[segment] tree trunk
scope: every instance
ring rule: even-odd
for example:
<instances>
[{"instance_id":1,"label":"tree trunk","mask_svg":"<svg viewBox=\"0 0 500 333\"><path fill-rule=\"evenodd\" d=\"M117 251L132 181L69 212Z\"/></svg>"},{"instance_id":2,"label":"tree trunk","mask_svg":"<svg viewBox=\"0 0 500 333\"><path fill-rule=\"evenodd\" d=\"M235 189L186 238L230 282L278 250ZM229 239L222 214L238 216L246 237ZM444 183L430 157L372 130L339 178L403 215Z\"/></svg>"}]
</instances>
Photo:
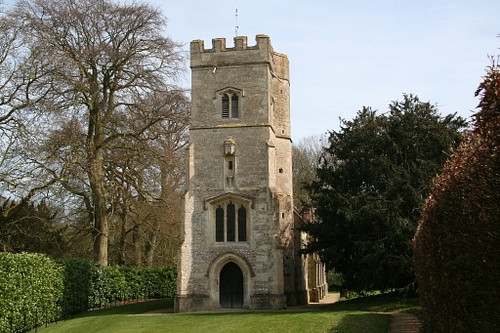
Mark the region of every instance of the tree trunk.
<instances>
[{"instance_id":1,"label":"tree trunk","mask_svg":"<svg viewBox=\"0 0 500 333\"><path fill-rule=\"evenodd\" d=\"M149 233L148 239L146 244L145 245L145 263L146 267L152 267L153 265L153 261L155 250L157 246L157 234L159 231L159 219L156 219L155 221L152 229Z\"/></svg>"},{"instance_id":2,"label":"tree trunk","mask_svg":"<svg viewBox=\"0 0 500 333\"><path fill-rule=\"evenodd\" d=\"M108 266L108 252L109 228L108 219L105 208L103 212L103 208L97 206L102 206L102 202L101 204L96 203L95 230L96 236L94 242L94 252L96 260L101 266Z\"/></svg>"},{"instance_id":3,"label":"tree trunk","mask_svg":"<svg viewBox=\"0 0 500 333\"><path fill-rule=\"evenodd\" d=\"M118 249L118 262L116 262L120 265L125 265L126 263L126 239L128 234L127 229L127 217L125 213L119 215L121 215L121 222L122 222L120 230Z\"/></svg>"},{"instance_id":4,"label":"tree trunk","mask_svg":"<svg viewBox=\"0 0 500 333\"><path fill-rule=\"evenodd\" d=\"M96 236L94 240L94 252L96 261L102 266L108 266L108 251L109 229L109 223L107 209L107 198L104 180L104 170L102 149L98 143L100 142L99 138L101 137L98 130L95 131L99 134L94 137L93 141L88 147L91 158L90 159L90 173L89 177L94 203L94 217L95 229L94 229Z\"/></svg>"},{"instance_id":5,"label":"tree trunk","mask_svg":"<svg viewBox=\"0 0 500 333\"><path fill-rule=\"evenodd\" d=\"M94 250L96 261L102 266L108 266L108 244L109 228L108 219L106 211L105 206L103 208L103 198L96 198L95 207L95 229L96 237L94 241Z\"/></svg>"},{"instance_id":6,"label":"tree trunk","mask_svg":"<svg viewBox=\"0 0 500 333\"><path fill-rule=\"evenodd\" d=\"M160 231L161 222L165 223L166 217L167 212L168 214L168 203L167 205L170 187L169 189L167 178L168 178L168 172L165 163L160 162L160 167L161 173L160 178L161 194L160 193L161 200L161 206L158 208L161 213L155 215L151 230L149 231L148 238L145 243L145 261L146 267L153 267L153 260L158 240L158 234Z\"/></svg>"},{"instance_id":7,"label":"tree trunk","mask_svg":"<svg viewBox=\"0 0 500 333\"><path fill-rule=\"evenodd\" d=\"M142 244L140 234L140 226L136 225L133 231L133 241L135 252L135 265L137 266L141 266L143 265L142 258Z\"/></svg>"}]
</instances>

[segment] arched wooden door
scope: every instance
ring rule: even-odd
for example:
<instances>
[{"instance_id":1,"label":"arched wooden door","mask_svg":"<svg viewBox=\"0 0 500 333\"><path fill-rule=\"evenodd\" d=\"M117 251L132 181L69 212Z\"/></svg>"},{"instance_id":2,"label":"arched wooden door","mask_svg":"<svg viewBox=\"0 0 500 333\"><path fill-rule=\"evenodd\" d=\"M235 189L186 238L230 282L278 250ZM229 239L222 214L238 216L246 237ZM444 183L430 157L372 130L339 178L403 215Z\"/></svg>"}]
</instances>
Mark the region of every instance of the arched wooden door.
<instances>
[{"instance_id":1,"label":"arched wooden door","mask_svg":"<svg viewBox=\"0 0 500 333\"><path fill-rule=\"evenodd\" d=\"M242 308L243 304L243 274L241 270L238 265L232 262L228 262L222 269L220 273L220 279L219 292L220 304L222 308Z\"/></svg>"}]
</instances>

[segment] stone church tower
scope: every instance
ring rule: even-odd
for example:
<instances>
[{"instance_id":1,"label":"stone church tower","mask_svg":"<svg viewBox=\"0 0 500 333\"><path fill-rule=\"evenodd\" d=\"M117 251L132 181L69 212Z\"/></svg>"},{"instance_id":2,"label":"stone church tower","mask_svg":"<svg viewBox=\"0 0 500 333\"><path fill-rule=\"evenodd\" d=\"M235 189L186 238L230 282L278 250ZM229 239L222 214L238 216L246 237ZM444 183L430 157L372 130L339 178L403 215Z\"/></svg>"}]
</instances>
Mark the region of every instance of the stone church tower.
<instances>
[{"instance_id":1,"label":"stone church tower","mask_svg":"<svg viewBox=\"0 0 500 333\"><path fill-rule=\"evenodd\" d=\"M286 55L274 52L268 35L257 35L255 46L248 46L246 36L234 37L234 47L227 47L225 38L214 39L212 49L205 49L203 41L197 40L191 42L192 97L192 115L188 156L187 187L184 199L184 217L181 236L182 242L178 258L178 282L175 308L176 312L209 310L225 308L266 309L284 309L290 300L296 298L297 285L305 295L305 281L297 281L293 246L292 153L289 100L290 96L289 65Z\"/></svg>"}]
</instances>

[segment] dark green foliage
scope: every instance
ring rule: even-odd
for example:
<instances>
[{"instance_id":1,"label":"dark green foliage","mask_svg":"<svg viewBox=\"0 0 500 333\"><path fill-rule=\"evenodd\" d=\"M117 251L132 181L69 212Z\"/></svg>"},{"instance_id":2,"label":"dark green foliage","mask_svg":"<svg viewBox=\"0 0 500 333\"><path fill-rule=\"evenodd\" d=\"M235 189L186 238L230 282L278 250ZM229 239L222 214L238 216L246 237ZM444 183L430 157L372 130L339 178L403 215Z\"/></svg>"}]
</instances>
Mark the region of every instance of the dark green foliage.
<instances>
[{"instance_id":1,"label":"dark green foliage","mask_svg":"<svg viewBox=\"0 0 500 333\"><path fill-rule=\"evenodd\" d=\"M160 268L151 268L145 271L148 276L145 282L149 297L152 298L173 298L176 292L176 287L177 271L175 265L171 265L166 267Z\"/></svg>"},{"instance_id":2,"label":"dark green foliage","mask_svg":"<svg viewBox=\"0 0 500 333\"><path fill-rule=\"evenodd\" d=\"M448 162L440 175L435 178L432 193L425 203L422 220L414 239L415 257L415 267L418 280L421 303L427 319L427 325L435 332L500 332L500 307L498 303L500 296L500 125L500 68L493 65L477 92L481 94L480 110L475 116L475 128L462 143Z\"/></svg>"},{"instance_id":3,"label":"dark green foliage","mask_svg":"<svg viewBox=\"0 0 500 333\"><path fill-rule=\"evenodd\" d=\"M63 270L55 262L44 255L23 253L23 254L0 253L0 332L25 332L31 329L53 321L61 316L60 303L62 299L63 285Z\"/></svg>"},{"instance_id":4,"label":"dark green foliage","mask_svg":"<svg viewBox=\"0 0 500 333\"><path fill-rule=\"evenodd\" d=\"M97 270L94 268L95 264L89 261L78 259L64 259L58 263L63 267L64 275L64 285L62 305L63 317L67 317L87 310L89 307L89 301L92 297L93 292L92 287L92 279Z\"/></svg>"},{"instance_id":5,"label":"dark green foliage","mask_svg":"<svg viewBox=\"0 0 500 333\"><path fill-rule=\"evenodd\" d=\"M17 253L24 252L29 252L44 253L58 258L64 254L65 246L63 235L63 228L57 224L56 215L56 211L44 202L36 204L23 200L19 202L15 202L7 199L0 202L0 251L13 252Z\"/></svg>"},{"instance_id":6,"label":"dark green foliage","mask_svg":"<svg viewBox=\"0 0 500 333\"><path fill-rule=\"evenodd\" d=\"M0 332L25 332L31 329L62 318L82 312L90 308L98 308L132 300L151 298L171 298L175 293L176 266L162 268L148 268L117 266L100 267L95 263L78 259L65 259L57 262L41 254L14 254L0 252Z\"/></svg>"},{"instance_id":7,"label":"dark green foliage","mask_svg":"<svg viewBox=\"0 0 500 333\"><path fill-rule=\"evenodd\" d=\"M176 291L176 270L175 266L170 266L162 268L149 268L122 266L108 266L106 267L97 267L93 269L94 273L92 280L92 294L90 303L90 307L96 308L130 300L136 300L152 298L170 298L174 296Z\"/></svg>"},{"instance_id":8,"label":"dark green foliage","mask_svg":"<svg viewBox=\"0 0 500 333\"><path fill-rule=\"evenodd\" d=\"M91 267L92 274L91 275L91 289L92 291L90 295L88 307L91 309L94 308L98 308L107 304L105 293L106 280L102 270L105 268L97 264Z\"/></svg>"},{"instance_id":9,"label":"dark green foliage","mask_svg":"<svg viewBox=\"0 0 500 333\"><path fill-rule=\"evenodd\" d=\"M115 303L123 300L128 299L129 292L130 286L123 273L121 267L117 266L107 266L102 269L103 276L104 294L104 305Z\"/></svg>"},{"instance_id":10,"label":"dark green foliage","mask_svg":"<svg viewBox=\"0 0 500 333\"><path fill-rule=\"evenodd\" d=\"M403 101L392 102L387 113L378 115L368 107L360 111L353 121L343 121L340 131L330 133L329 146L324 150L320 166L317 171L318 180L312 183L311 189L313 202L319 222L306 225L306 229L315 239L308 245L307 252L318 252L329 267L344 276L344 288L356 291L385 290L404 287L414 281L412 261L412 239L421 215L420 207L430 191L432 177L441 169L448 156L448 151L459 141L459 130L465 126L465 120L454 115L442 117L434 106L411 95L404 95Z\"/></svg>"}]
</instances>

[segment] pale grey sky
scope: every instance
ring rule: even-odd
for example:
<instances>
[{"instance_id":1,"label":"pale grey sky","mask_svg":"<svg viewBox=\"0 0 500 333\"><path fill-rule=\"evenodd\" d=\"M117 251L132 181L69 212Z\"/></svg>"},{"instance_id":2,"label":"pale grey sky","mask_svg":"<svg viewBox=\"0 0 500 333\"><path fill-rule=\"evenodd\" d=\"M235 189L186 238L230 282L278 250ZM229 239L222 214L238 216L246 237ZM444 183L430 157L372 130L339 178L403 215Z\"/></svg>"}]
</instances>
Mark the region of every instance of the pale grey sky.
<instances>
[{"instance_id":1,"label":"pale grey sky","mask_svg":"<svg viewBox=\"0 0 500 333\"><path fill-rule=\"evenodd\" d=\"M255 45L255 36L260 33L270 36L275 51L286 54L290 61L291 83L292 136L295 141L310 135L321 134L339 127L339 117L352 119L364 105L385 112L391 101L401 99L403 93L414 93L422 100L437 104L441 114L456 113L468 118L479 102L474 93L489 63L488 55L498 55L500 44L500 0L356 0L343 1L333 0L311 0L307 1L289 0L222 0L204 1L196 0L168 1L154 0L153 4L159 6L168 18L167 34L174 40L184 43L187 51L190 40L203 39L206 48L210 48L212 38L226 37L228 46L232 46L236 23L235 10L238 9L238 34L248 36L249 45Z\"/></svg>"},{"instance_id":2,"label":"pale grey sky","mask_svg":"<svg viewBox=\"0 0 500 333\"><path fill-rule=\"evenodd\" d=\"M500 55L500 0L270 0L179 0L175 1L155 0L137 0L144 1L160 8L168 19L167 35L184 45L186 52L192 39L203 39L207 48L211 47L212 38L226 37L229 48L233 45L236 21L234 10L238 9L238 35L248 36L249 45L255 45L255 36L260 33L270 36L275 51L286 54L290 61L291 89L292 136L295 141L310 135L318 135L339 127L339 117L351 120L364 105L385 113L391 101L401 99L403 93L416 94L422 100L436 104L442 114L456 113L467 118L473 113L478 102L474 93L490 61L487 57ZM189 89L189 80L185 79L184 86ZM5 0L6 5L15 0Z\"/></svg>"}]
</instances>

